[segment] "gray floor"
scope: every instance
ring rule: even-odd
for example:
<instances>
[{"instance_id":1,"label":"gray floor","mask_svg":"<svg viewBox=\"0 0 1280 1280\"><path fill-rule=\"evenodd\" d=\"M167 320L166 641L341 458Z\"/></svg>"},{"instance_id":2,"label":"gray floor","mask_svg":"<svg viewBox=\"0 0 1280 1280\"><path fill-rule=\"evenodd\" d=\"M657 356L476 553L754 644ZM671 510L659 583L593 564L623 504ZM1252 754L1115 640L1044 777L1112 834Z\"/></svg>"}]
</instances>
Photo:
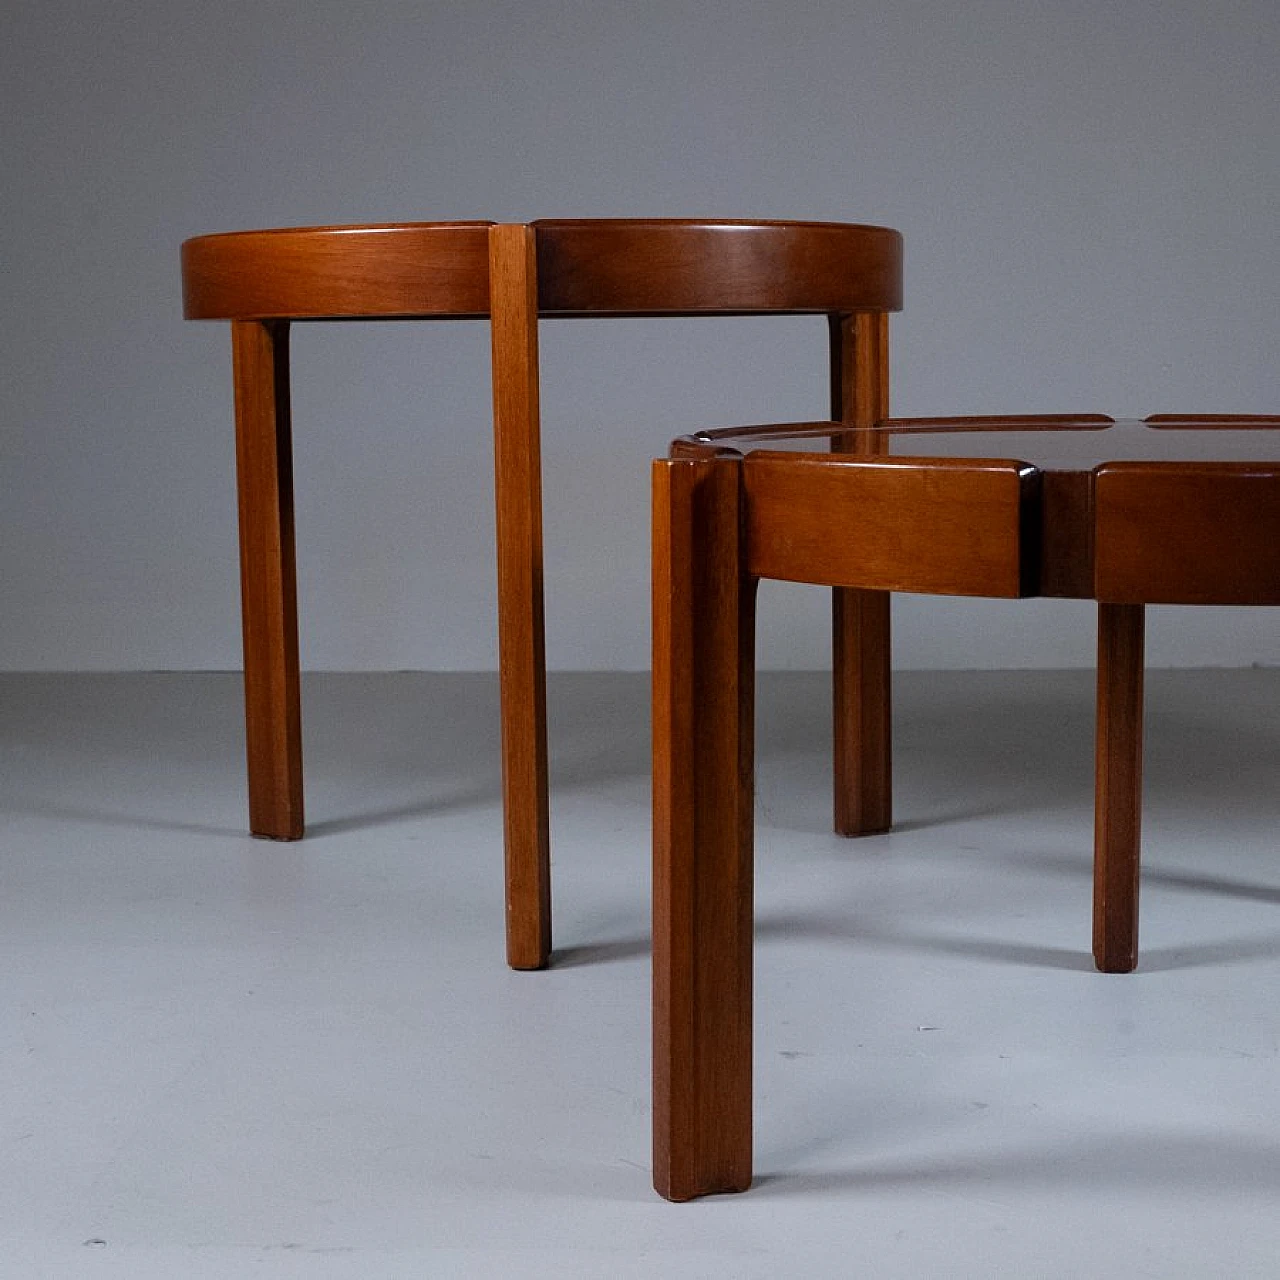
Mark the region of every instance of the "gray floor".
<instances>
[{"instance_id":1,"label":"gray floor","mask_svg":"<svg viewBox=\"0 0 1280 1280\"><path fill-rule=\"evenodd\" d=\"M561 677L552 682L557 967L542 974L510 974L502 964L495 686L490 676L311 677L305 686L311 836L291 847L244 837L238 681L228 676L0 678L0 1275L7 1277L360 1277L1195 1277L1280 1275L1280 983L1280 788L1280 671L1151 674L1142 967L1133 977L1097 976L1089 966L1091 674L901 675L897 687L897 831L854 843L827 834L825 679L766 676L759 715L757 1185L747 1194L672 1207L649 1190L647 689L644 677Z\"/></svg>"}]
</instances>

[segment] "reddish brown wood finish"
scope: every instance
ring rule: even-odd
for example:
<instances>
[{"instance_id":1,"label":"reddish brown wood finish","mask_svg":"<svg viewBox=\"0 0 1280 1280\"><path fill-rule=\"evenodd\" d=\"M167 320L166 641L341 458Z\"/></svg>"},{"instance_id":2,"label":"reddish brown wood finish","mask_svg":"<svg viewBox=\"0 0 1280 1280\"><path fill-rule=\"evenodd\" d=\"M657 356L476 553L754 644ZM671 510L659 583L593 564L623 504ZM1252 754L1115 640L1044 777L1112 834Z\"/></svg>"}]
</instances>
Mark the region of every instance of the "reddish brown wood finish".
<instances>
[{"instance_id":1,"label":"reddish brown wood finish","mask_svg":"<svg viewBox=\"0 0 1280 1280\"><path fill-rule=\"evenodd\" d=\"M509 960L517 968L546 964L550 942L536 317L542 315L826 314L861 334L844 377L859 423L884 411L884 325L874 313L901 305L901 237L884 228L812 223L651 220L561 220L502 228L481 222L297 228L200 237L182 246L185 314L190 318L233 320L256 355L237 356L242 448L240 494L245 604L251 805L254 829L289 839L302 835L302 797L288 427L287 322L298 320L484 317L492 310ZM887 799L887 666L882 680L872 665L850 682L866 687L883 720L871 738L884 744L883 766L866 750L884 780L871 791ZM887 611L859 634L886 637L878 659L887 663ZM270 360L258 348L269 338L275 345Z\"/></svg>"},{"instance_id":2,"label":"reddish brown wood finish","mask_svg":"<svg viewBox=\"0 0 1280 1280\"><path fill-rule=\"evenodd\" d=\"M852 837L887 831L892 824L891 619L889 593L835 587L832 594L833 675L833 825L837 833ZM832 316L829 321L832 419L854 429L832 438L832 450L873 456L887 450L887 437L871 429L889 413L888 314L860 311L852 315Z\"/></svg>"},{"instance_id":3,"label":"reddish brown wood finish","mask_svg":"<svg viewBox=\"0 0 1280 1280\"><path fill-rule=\"evenodd\" d=\"M189 319L296 319L406 317L484 317L489 311L487 258L489 223L475 222L300 228L226 233L189 239L182 247L184 314Z\"/></svg>"},{"instance_id":4,"label":"reddish brown wood finish","mask_svg":"<svg viewBox=\"0 0 1280 1280\"><path fill-rule=\"evenodd\" d=\"M832 592L833 829L839 836L858 837L888 831L892 824L891 603L889 592L836 588Z\"/></svg>"},{"instance_id":5,"label":"reddish brown wood finish","mask_svg":"<svg viewBox=\"0 0 1280 1280\"><path fill-rule=\"evenodd\" d=\"M829 314L901 309L901 235L889 229L848 224L621 219L596 220L542 220L533 224L537 240L540 311L546 315Z\"/></svg>"},{"instance_id":6,"label":"reddish brown wood finish","mask_svg":"<svg viewBox=\"0 0 1280 1280\"><path fill-rule=\"evenodd\" d=\"M653 594L654 874L653 991L654 1185L671 1200L746 1189L751 1179L751 1083L754 583L743 573L739 520L741 463L712 457L702 461L660 461L654 464Z\"/></svg>"},{"instance_id":7,"label":"reddish brown wood finish","mask_svg":"<svg viewBox=\"0 0 1280 1280\"><path fill-rule=\"evenodd\" d=\"M487 223L301 228L207 236L187 241L182 248L184 311L189 318L232 320L236 409L250 826L255 834L281 839L299 839L304 831L290 428L288 338L290 321L323 318L410 316L484 316L489 310Z\"/></svg>"},{"instance_id":8,"label":"reddish brown wood finish","mask_svg":"<svg viewBox=\"0 0 1280 1280\"><path fill-rule=\"evenodd\" d=\"M490 266L491 285L497 547L508 961L516 969L540 968L548 962L551 946L551 911L547 782L539 402L535 260L533 230L521 224L492 228Z\"/></svg>"},{"instance_id":9,"label":"reddish brown wood finish","mask_svg":"<svg viewBox=\"0 0 1280 1280\"><path fill-rule=\"evenodd\" d=\"M1137 962L1138 908L1142 779L1142 741L1144 665L1144 607L1132 604L1100 604L1098 612L1098 637L1093 951L1096 965L1102 972L1121 973L1133 971Z\"/></svg>"},{"instance_id":10,"label":"reddish brown wood finish","mask_svg":"<svg viewBox=\"0 0 1280 1280\"><path fill-rule=\"evenodd\" d=\"M250 829L254 835L289 841L301 837L304 824L301 746L290 409L288 324L281 322L238 321L232 325L236 428Z\"/></svg>"},{"instance_id":11,"label":"reddish brown wood finish","mask_svg":"<svg viewBox=\"0 0 1280 1280\"><path fill-rule=\"evenodd\" d=\"M1116 420L1108 415L1090 414L1065 414L1039 415L972 415L960 417L888 417L876 424L879 432L889 437L920 434L952 434L1003 432L1040 432L1102 430L1115 425Z\"/></svg>"},{"instance_id":12,"label":"reddish brown wood finish","mask_svg":"<svg viewBox=\"0 0 1280 1280\"><path fill-rule=\"evenodd\" d=\"M1025 547L1024 526L1038 494L1039 473L1019 461L905 458L850 459L759 451L748 455L745 465L748 570L759 577L899 591L1017 598L1034 591L1036 548Z\"/></svg>"},{"instance_id":13,"label":"reddish brown wood finish","mask_svg":"<svg viewBox=\"0 0 1280 1280\"><path fill-rule=\"evenodd\" d=\"M748 1015L751 954L744 911L750 896L750 758L746 727L753 618L748 608L758 576L943 593L1007 596L1043 593L1099 599L1094 910L1094 956L1104 972L1129 972L1137 963L1142 778L1144 600L1280 603L1280 464L1129 463L1042 473L1025 463L984 459L857 457L759 451L769 438L846 438L848 424L833 421L683 436L655 471L655 686L654 731L655 841L655 1182L665 1196L681 1198L745 1186L750 1159L749 1028L736 1020ZM1082 418L958 420L957 430L1103 429L1111 422L1090 414ZM947 429L948 419L912 421L903 434ZM714 1106L707 1102L706 1080L722 1081ZM1206 424L1257 427L1266 421L1253 418Z\"/></svg>"},{"instance_id":14,"label":"reddish brown wood finish","mask_svg":"<svg viewBox=\"0 0 1280 1280\"><path fill-rule=\"evenodd\" d=\"M1280 605L1280 463L1114 462L1098 467L1094 481L1095 541L1094 594L1099 601L1126 603Z\"/></svg>"},{"instance_id":15,"label":"reddish brown wood finish","mask_svg":"<svg viewBox=\"0 0 1280 1280\"><path fill-rule=\"evenodd\" d=\"M1136 967L1140 865L1141 766L1143 695L1143 604L1280 604L1280 465L1242 463L1122 462L1101 465L1093 474L1094 554L1093 594L1099 601L1098 733L1095 863L1094 953L1097 966L1105 972L1127 972ZM1258 421L1212 419L1194 423L1208 427L1259 426ZM1187 419L1169 419L1160 425L1192 425Z\"/></svg>"},{"instance_id":16,"label":"reddish brown wood finish","mask_svg":"<svg viewBox=\"0 0 1280 1280\"><path fill-rule=\"evenodd\" d=\"M1186 415L1163 414L1149 416L1144 420L1149 426L1167 429L1240 429L1263 430L1280 428L1280 415L1248 415L1242 414Z\"/></svg>"},{"instance_id":17,"label":"reddish brown wood finish","mask_svg":"<svg viewBox=\"0 0 1280 1280\"><path fill-rule=\"evenodd\" d=\"M861 581L953 589L969 581L970 569L933 550L921 569L915 542L876 541L848 554L839 531L858 529L881 500L900 512L903 526L934 518L928 504L944 511L944 527L980 549L981 583L997 594L1019 594L1022 582L1027 507L1034 505L1034 487L1023 464L753 453L743 458L710 442L680 441L678 458L654 464L654 1186L671 1200L746 1188L751 1178L752 703L756 576Z\"/></svg>"},{"instance_id":18,"label":"reddish brown wood finish","mask_svg":"<svg viewBox=\"0 0 1280 1280\"><path fill-rule=\"evenodd\" d=\"M1094 534L1092 473L1087 471L1046 471L1041 476L1040 563L1040 594L1049 597L1089 599L1093 593L1093 556Z\"/></svg>"}]
</instances>

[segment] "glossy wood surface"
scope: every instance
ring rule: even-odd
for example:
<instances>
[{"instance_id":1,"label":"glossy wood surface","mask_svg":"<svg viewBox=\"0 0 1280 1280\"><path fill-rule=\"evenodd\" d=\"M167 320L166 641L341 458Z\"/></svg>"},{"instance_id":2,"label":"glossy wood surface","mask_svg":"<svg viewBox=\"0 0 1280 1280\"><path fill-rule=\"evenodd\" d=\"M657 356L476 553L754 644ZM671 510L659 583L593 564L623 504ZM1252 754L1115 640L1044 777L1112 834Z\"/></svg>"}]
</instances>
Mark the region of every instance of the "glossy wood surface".
<instances>
[{"instance_id":1,"label":"glossy wood surface","mask_svg":"<svg viewBox=\"0 0 1280 1280\"><path fill-rule=\"evenodd\" d=\"M1163 429L1204 430L1273 430L1280 428L1280 415L1234 414L1158 414L1149 416L1144 420L1151 427Z\"/></svg>"},{"instance_id":2,"label":"glossy wood surface","mask_svg":"<svg viewBox=\"0 0 1280 1280\"><path fill-rule=\"evenodd\" d=\"M545 220L535 223L539 308L543 315L843 314L901 308L902 240L895 230L853 224L657 219ZM462 222L283 228L192 237L182 247L185 316L189 319L411 317L479 317L488 314L487 255L488 222Z\"/></svg>"},{"instance_id":3,"label":"glossy wood surface","mask_svg":"<svg viewBox=\"0 0 1280 1280\"><path fill-rule=\"evenodd\" d=\"M544 641L542 519L536 285L533 232L524 225L494 226L490 239L498 598L508 963L515 969L541 968L548 962L551 948L551 912Z\"/></svg>"},{"instance_id":4,"label":"glossy wood surface","mask_svg":"<svg viewBox=\"0 0 1280 1280\"><path fill-rule=\"evenodd\" d=\"M1083 433L1099 454L1149 443L1142 423L1125 433L1099 414L1050 418L914 419L851 429L847 420L705 432L678 440L655 472L655 1168L659 1190L673 1199L739 1187L718 1153L732 1152L734 1172L750 1167L750 1112L737 1092L750 1083L739 1034L702 1036L713 1023L700 1001L709 992L737 1015L752 960L732 911L749 899L749 796L752 783L741 753L751 619L744 606L760 576L941 593L1014 596L1041 593L1099 599L1093 948L1099 970L1125 974L1137 965L1142 790L1144 602L1153 598L1238 603L1280 603L1280 464L1265 462L1083 462L1044 468L981 454L982 433L1042 432L1032 454L1050 453L1050 437ZM1169 417L1148 424L1164 432L1195 429L1257 431L1249 448L1265 455L1280 419ZM886 456L874 437L903 436L915 449L931 435L953 430L974 441L976 457ZM701 1104L700 1080L731 1081L732 1104L716 1112ZM811 452L824 438L836 448L853 434L865 434L863 454ZM694 500L696 476L715 495L711 514ZM855 591L853 598L882 599L879 592ZM765 448L792 439L794 451ZM721 922L702 934L701 920Z\"/></svg>"},{"instance_id":5,"label":"glossy wood surface","mask_svg":"<svg viewBox=\"0 0 1280 1280\"><path fill-rule=\"evenodd\" d=\"M1090 414L887 419L862 435L878 453L891 453L893 462L939 478L963 458L928 454L929 441L943 436L963 440L973 463L999 458L1019 460L1039 475L1038 487L1024 494L1029 529L1023 544L1037 559L1027 591L1049 596L1154 603L1274 604L1280 595L1280 418L1254 415L1161 415L1136 423ZM850 438L841 423L830 421L715 430L687 438L750 457L793 440L799 446L824 437L834 442ZM1141 459L1142 450L1185 443L1188 454L1230 446L1253 461ZM787 450L784 454L807 466L810 454ZM1072 460L1067 445L1087 443Z\"/></svg>"},{"instance_id":6,"label":"glossy wood surface","mask_svg":"<svg viewBox=\"0 0 1280 1280\"><path fill-rule=\"evenodd\" d=\"M289 840L301 838L304 828L289 380L289 329L284 322L236 321L232 326L246 714L246 739L251 832L258 836Z\"/></svg>"},{"instance_id":7,"label":"glossy wood surface","mask_svg":"<svg viewBox=\"0 0 1280 1280\"><path fill-rule=\"evenodd\" d=\"M1047 597L1088 599L1092 597L1094 586L1094 523L1093 508L1094 484L1092 471L1046 471L1041 473L1039 524L1039 594Z\"/></svg>"},{"instance_id":8,"label":"glossy wood surface","mask_svg":"<svg viewBox=\"0 0 1280 1280\"><path fill-rule=\"evenodd\" d=\"M748 570L759 577L896 591L1017 598L1034 586L1035 548L1024 535L1027 513L1037 500L1038 474L1018 461L937 459L925 466L911 459L863 459L759 451L744 460Z\"/></svg>"},{"instance_id":9,"label":"glossy wood surface","mask_svg":"<svg viewBox=\"0 0 1280 1280\"><path fill-rule=\"evenodd\" d=\"M594 220L544 220L533 223L538 245L539 307L544 314L621 315L738 314L830 314L901 309L902 237L890 229L847 224L620 219Z\"/></svg>"},{"instance_id":10,"label":"glossy wood surface","mask_svg":"<svg viewBox=\"0 0 1280 1280\"><path fill-rule=\"evenodd\" d=\"M181 248L185 316L189 319L301 319L401 317L481 317L488 314L488 223L474 222L299 228L227 233L190 238Z\"/></svg>"},{"instance_id":11,"label":"glossy wood surface","mask_svg":"<svg viewBox=\"0 0 1280 1280\"><path fill-rule=\"evenodd\" d=\"M275 357L245 357L236 379L244 452L239 484L246 629L246 681L253 829L293 839L303 833L292 514L288 448L287 322L310 320L485 317L492 313L507 888L508 957L519 968L545 965L550 948L541 523L536 316L578 316L825 313L849 331L868 321L851 313L897 308L901 294L901 237L889 229L839 224L618 219L554 221L505 227L481 222L287 228L196 237L182 245L184 312L191 319L230 319L238 326L269 322L260 332L279 342ZM879 707L883 723L874 736L887 745L887 685L877 699L874 674L844 681ZM861 390L866 420L888 409L878 389ZM861 634L887 638L887 601L882 617ZM886 781L872 790L887 797L887 760L872 763ZM865 365L872 342L857 349Z\"/></svg>"},{"instance_id":12,"label":"glossy wood surface","mask_svg":"<svg viewBox=\"0 0 1280 1280\"><path fill-rule=\"evenodd\" d=\"M654 868L653 881L653 1163L655 1188L668 1199L683 1200L711 1193L743 1190L751 1183L752 1109L752 1025L754 586L742 569L740 462L712 457L699 461L658 461L653 472L653 612Z\"/></svg>"},{"instance_id":13,"label":"glossy wood surface","mask_svg":"<svg viewBox=\"0 0 1280 1280\"><path fill-rule=\"evenodd\" d=\"M1118 462L1101 465L1094 474L1095 559L1093 593L1098 600L1121 603L1280 605L1280 460L1274 463Z\"/></svg>"},{"instance_id":14,"label":"glossy wood surface","mask_svg":"<svg viewBox=\"0 0 1280 1280\"><path fill-rule=\"evenodd\" d=\"M1138 955L1138 911L1142 778L1144 658L1144 608L1139 604L1100 604L1098 611L1093 949L1097 969L1111 973L1128 973L1136 967Z\"/></svg>"},{"instance_id":15,"label":"glossy wood surface","mask_svg":"<svg viewBox=\"0 0 1280 1280\"><path fill-rule=\"evenodd\" d=\"M832 593L833 683L833 825L836 832L850 837L887 831L892 823L891 615L889 593L836 586ZM828 320L832 419L853 429L831 438L831 450L863 456L885 452L886 437L870 428L889 415L889 317L884 312L858 312L852 315L834 315Z\"/></svg>"}]
</instances>

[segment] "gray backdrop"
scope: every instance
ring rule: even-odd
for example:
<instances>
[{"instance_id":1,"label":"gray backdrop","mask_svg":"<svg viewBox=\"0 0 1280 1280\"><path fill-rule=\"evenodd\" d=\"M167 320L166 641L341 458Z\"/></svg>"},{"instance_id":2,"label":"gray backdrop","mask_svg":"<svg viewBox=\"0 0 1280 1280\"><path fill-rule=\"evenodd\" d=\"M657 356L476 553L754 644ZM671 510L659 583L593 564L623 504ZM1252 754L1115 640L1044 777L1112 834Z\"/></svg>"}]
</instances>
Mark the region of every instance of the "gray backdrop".
<instances>
[{"instance_id":1,"label":"gray backdrop","mask_svg":"<svg viewBox=\"0 0 1280 1280\"><path fill-rule=\"evenodd\" d=\"M260 226L348 221L622 215L783 217L885 222L907 237L907 308L893 326L894 411L1280 411L1277 361L1280 9L1273 0L930 3L462 0L458 3L8 0L0 25L5 293L0 427L0 669L223 668L239 664L229 345L225 326L181 321L177 245L190 234ZM309 667L483 669L495 665L486 327L473 324L302 327L296 339L296 443L303 658ZM549 657L554 668L639 668L648 665L648 459L688 427L826 415L823 326L811 320L564 322L543 326ZM1001 603L899 598L895 650L900 666L1067 665L1092 661L1092 608L1080 602ZM1280 661L1280 629L1271 610L1152 611L1152 663L1237 664ZM762 664L811 668L828 661L824 592L769 584L761 596Z\"/></svg>"}]
</instances>

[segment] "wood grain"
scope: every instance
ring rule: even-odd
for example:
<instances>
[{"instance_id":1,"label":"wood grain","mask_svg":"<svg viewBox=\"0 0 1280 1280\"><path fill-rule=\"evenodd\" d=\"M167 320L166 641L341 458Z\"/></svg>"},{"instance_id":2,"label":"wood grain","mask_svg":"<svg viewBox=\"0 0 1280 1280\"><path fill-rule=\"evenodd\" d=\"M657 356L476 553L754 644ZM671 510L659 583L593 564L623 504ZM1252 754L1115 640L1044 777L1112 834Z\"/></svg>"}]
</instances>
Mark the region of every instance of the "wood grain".
<instances>
[{"instance_id":1,"label":"wood grain","mask_svg":"<svg viewBox=\"0 0 1280 1280\"><path fill-rule=\"evenodd\" d=\"M1095 555L1094 594L1099 601L1126 603L1280 605L1280 463L1144 462L1112 462L1096 468L1094 484Z\"/></svg>"},{"instance_id":2,"label":"wood grain","mask_svg":"<svg viewBox=\"0 0 1280 1280\"><path fill-rule=\"evenodd\" d=\"M857 837L887 831L892 825L891 607L890 594L837 587L832 591L833 676L833 827L838 834ZM832 419L854 429L831 438L832 451L868 457L888 452L888 436L874 428L889 415L889 350L887 313L854 313L829 318Z\"/></svg>"},{"instance_id":3,"label":"wood grain","mask_svg":"<svg viewBox=\"0 0 1280 1280\"><path fill-rule=\"evenodd\" d=\"M620 219L542 220L534 223L538 248L539 304L544 314L591 315L770 314L828 314L870 310L895 310L901 307L902 241L896 230L851 224Z\"/></svg>"},{"instance_id":4,"label":"wood grain","mask_svg":"<svg viewBox=\"0 0 1280 1280\"><path fill-rule=\"evenodd\" d=\"M1038 521L1038 472L1017 460L896 458L864 459L757 451L744 462L748 570L759 577L900 591L1017 598L1033 592L1037 550L1029 533Z\"/></svg>"},{"instance_id":5,"label":"wood grain","mask_svg":"<svg viewBox=\"0 0 1280 1280\"><path fill-rule=\"evenodd\" d=\"M537 332L538 315L828 314L864 336L851 346L848 401L861 416L883 411L883 321L848 316L897 308L901 298L901 236L889 229L842 224L617 219L544 221L531 227L472 222L288 228L196 237L182 245L184 311L188 318L233 320L245 372L237 375L242 460L240 485L253 824L276 835L301 835L302 810L287 379L287 323L304 320L482 318L492 313L508 956L513 967L532 968L547 964L551 943L546 760ZM887 682L876 696L879 658L887 659L887 607L882 616L850 621L872 653L863 662L862 754L871 794L887 796Z\"/></svg>"},{"instance_id":6,"label":"wood grain","mask_svg":"<svg viewBox=\"0 0 1280 1280\"><path fill-rule=\"evenodd\" d=\"M186 241L181 249L185 316L190 319L294 319L404 317L482 317L488 314L488 223L476 222L297 228L236 232L197 237Z\"/></svg>"},{"instance_id":7,"label":"wood grain","mask_svg":"<svg viewBox=\"0 0 1280 1280\"><path fill-rule=\"evenodd\" d=\"M742 572L739 524L740 462L714 457L704 461L659 461L654 464L653 586L654 901L653 962L654 1186L667 1199L684 1200L709 1193L745 1190L751 1179L752 1115L752 1040L754 584Z\"/></svg>"},{"instance_id":8,"label":"wood grain","mask_svg":"<svg viewBox=\"0 0 1280 1280\"><path fill-rule=\"evenodd\" d=\"M301 838L304 825L289 381L289 326L281 322L238 321L232 325L240 550L250 828L254 835L285 840Z\"/></svg>"},{"instance_id":9,"label":"wood grain","mask_svg":"<svg viewBox=\"0 0 1280 1280\"><path fill-rule=\"evenodd\" d=\"M526 225L495 225L490 232L490 259L498 593L508 961L516 969L540 968L548 962L551 946L551 910L546 725L542 517L535 247L533 233Z\"/></svg>"},{"instance_id":10,"label":"wood grain","mask_svg":"<svg viewBox=\"0 0 1280 1280\"><path fill-rule=\"evenodd\" d=\"M841 584L862 600L887 599L887 590L1012 597L1043 593L1099 599L1093 945L1096 964L1103 972L1129 972L1137 965L1142 789L1144 601L1153 598L1274 603L1280 590L1280 464L1106 463L1044 472L1019 460L891 457L871 452L894 428L890 419L717 430L680 438L654 473L654 976L655 1186L674 1200L745 1187L750 1178L750 920L741 913L750 901L751 793L749 702L754 588L759 577ZM1111 419L1088 416L964 420L956 428L1105 431ZM762 450L770 436L857 446L862 431L868 452L827 454ZM833 322L833 357L849 361L843 327ZM936 420L914 420L904 433L938 429Z\"/></svg>"}]
</instances>

